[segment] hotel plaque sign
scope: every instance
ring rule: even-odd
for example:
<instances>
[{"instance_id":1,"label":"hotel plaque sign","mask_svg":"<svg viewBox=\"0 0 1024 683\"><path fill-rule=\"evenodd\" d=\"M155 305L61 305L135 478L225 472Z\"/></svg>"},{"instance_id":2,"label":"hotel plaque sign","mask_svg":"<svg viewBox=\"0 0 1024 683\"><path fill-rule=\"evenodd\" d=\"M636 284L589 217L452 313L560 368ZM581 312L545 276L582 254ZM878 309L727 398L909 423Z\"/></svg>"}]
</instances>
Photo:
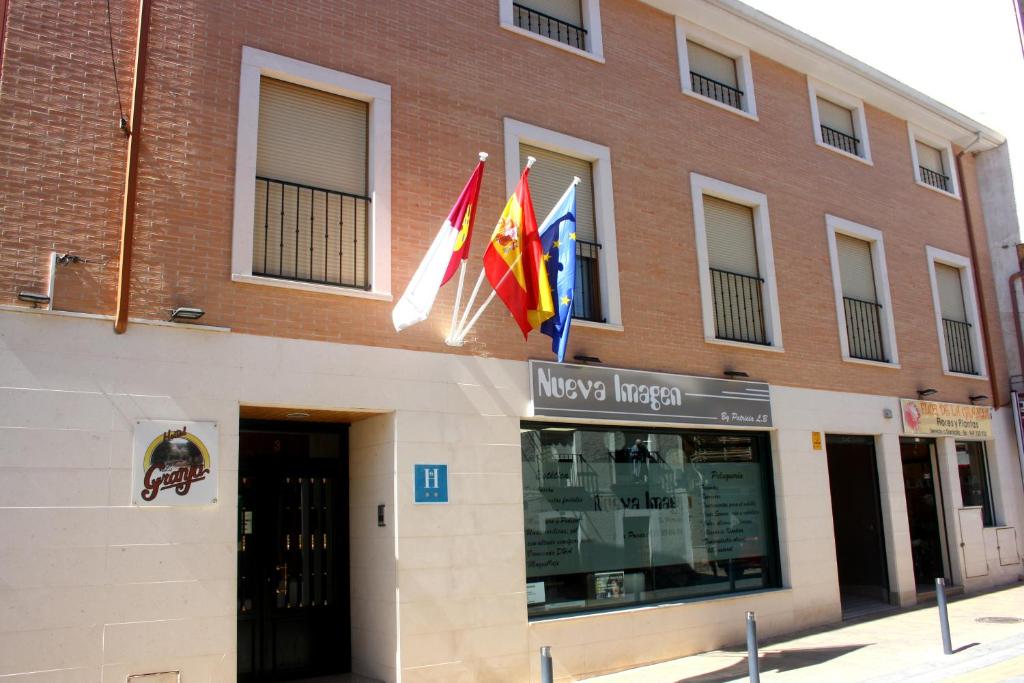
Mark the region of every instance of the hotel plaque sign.
<instances>
[{"instance_id":1,"label":"hotel plaque sign","mask_svg":"<svg viewBox=\"0 0 1024 683\"><path fill-rule=\"evenodd\" d=\"M530 361L531 394L534 416L696 424L714 426L755 427L765 428L773 426L769 385L765 383L741 381L539 361Z\"/></svg>"}]
</instances>

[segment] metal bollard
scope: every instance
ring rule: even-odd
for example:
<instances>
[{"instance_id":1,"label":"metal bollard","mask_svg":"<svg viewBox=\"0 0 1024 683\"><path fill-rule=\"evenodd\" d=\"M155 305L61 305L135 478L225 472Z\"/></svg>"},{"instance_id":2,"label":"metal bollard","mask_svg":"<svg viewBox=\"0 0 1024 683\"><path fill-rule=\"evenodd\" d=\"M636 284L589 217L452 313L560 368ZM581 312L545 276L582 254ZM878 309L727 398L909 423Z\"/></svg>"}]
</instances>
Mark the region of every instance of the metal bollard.
<instances>
[{"instance_id":1,"label":"metal bollard","mask_svg":"<svg viewBox=\"0 0 1024 683\"><path fill-rule=\"evenodd\" d=\"M541 683L553 683L553 668L550 650L551 650L550 646L543 646L540 648L541 678Z\"/></svg>"},{"instance_id":2,"label":"metal bollard","mask_svg":"<svg viewBox=\"0 0 1024 683\"><path fill-rule=\"evenodd\" d=\"M944 654L949 655L953 654L951 643L951 639L949 626L947 604L945 592L945 583L944 578L937 578L935 581L941 633L943 644L943 648Z\"/></svg>"},{"instance_id":3,"label":"metal bollard","mask_svg":"<svg viewBox=\"0 0 1024 683\"><path fill-rule=\"evenodd\" d=\"M749 610L746 614L747 636L748 666L749 677L750 683L759 683L759 668L755 613Z\"/></svg>"}]
</instances>

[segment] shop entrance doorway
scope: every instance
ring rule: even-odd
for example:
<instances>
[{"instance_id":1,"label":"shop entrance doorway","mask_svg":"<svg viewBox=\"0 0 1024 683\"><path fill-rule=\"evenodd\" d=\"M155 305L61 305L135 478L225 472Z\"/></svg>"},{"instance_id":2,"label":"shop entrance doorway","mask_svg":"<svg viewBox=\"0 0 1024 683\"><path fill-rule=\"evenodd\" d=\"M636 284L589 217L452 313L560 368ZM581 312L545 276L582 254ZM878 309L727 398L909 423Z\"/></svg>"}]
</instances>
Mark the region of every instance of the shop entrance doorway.
<instances>
[{"instance_id":1,"label":"shop entrance doorway","mask_svg":"<svg viewBox=\"0 0 1024 683\"><path fill-rule=\"evenodd\" d=\"M942 490L939 482L934 440L914 437L901 438L901 454L915 578L918 593L934 591L934 580L939 577L949 578L946 568L945 532L942 511Z\"/></svg>"},{"instance_id":2,"label":"shop entrance doorway","mask_svg":"<svg viewBox=\"0 0 1024 683\"><path fill-rule=\"evenodd\" d=\"M868 436L826 435L828 466L840 590L844 617L889 606L890 596L877 464L873 437Z\"/></svg>"},{"instance_id":3,"label":"shop entrance doorway","mask_svg":"<svg viewBox=\"0 0 1024 683\"><path fill-rule=\"evenodd\" d=\"M286 423L241 420L239 443L238 539L238 681L284 681L351 671L349 590L347 425Z\"/></svg>"}]
</instances>

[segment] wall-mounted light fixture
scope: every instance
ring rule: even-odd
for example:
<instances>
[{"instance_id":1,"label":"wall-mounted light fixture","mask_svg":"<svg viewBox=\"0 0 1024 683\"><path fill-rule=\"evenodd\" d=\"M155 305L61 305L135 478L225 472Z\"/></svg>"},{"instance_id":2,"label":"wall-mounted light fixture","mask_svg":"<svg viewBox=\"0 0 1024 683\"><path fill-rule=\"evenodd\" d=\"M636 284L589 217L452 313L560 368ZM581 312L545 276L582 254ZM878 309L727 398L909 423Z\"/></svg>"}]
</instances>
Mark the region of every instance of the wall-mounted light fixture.
<instances>
[{"instance_id":1,"label":"wall-mounted light fixture","mask_svg":"<svg viewBox=\"0 0 1024 683\"><path fill-rule=\"evenodd\" d=\"M573 358L577 361L584 364L593 363L598 364L602 364L601 358L594 356L580 354L576 354Z\"/></svg>"},{"instance_id":2,"label":"wall-mounted light fixture","mask_svg":"<svg viewBox=\"0 0 1024 683\"><path fill-rule=\"evenodd\" d=\"M730 378L734 379L739 378L745 378L749 377L748 373L742 371L727 369L723 371L723 375Z\"/></svg>"},{"instance_id":3,"label":"wall-mounted light fixture","mask_svg":"<svg viewBox=\"0 0 1024 683\"><path fill-rule=\"evenodd\" d=\"M925 388L923 389L918 389L917 392L918 398L923 398L934 395L939 392L935 388Z\"/></svg>"},{"instance_id":4,"label":"wall-mounted light fixture","mask_svg":"<svg viewBox=\"0 0 1024 683\"><path fill-rule=\"evenodd\" d=\"M985 395L969 395L969 401L973 404L989 399L989 397Z\"/></svg>"},{"instance_id":5,"label":"wall-mounted light fixture","mask_svg":"<svg viewBox=\"0 0 1024 683\"><path fill-rule=\"evenodd\" d=\"M192 321L200 318L206 313L203 309L188 307L177 307L171 311L169 321L175 322L182 321Z\"/></svg>"},{"instance_id":6,"label":"wall-mounted light fixture","mask_svg":"<svg viewBox=\"0 0 1024 683\"><path fill-rule=\"evenodd\" d=\"M46 294L23 291L18 294L19 300L32 303L34 308L38 307L41 304L49 304L51 300L50 296Z\"/></svg>"}]
</instances>

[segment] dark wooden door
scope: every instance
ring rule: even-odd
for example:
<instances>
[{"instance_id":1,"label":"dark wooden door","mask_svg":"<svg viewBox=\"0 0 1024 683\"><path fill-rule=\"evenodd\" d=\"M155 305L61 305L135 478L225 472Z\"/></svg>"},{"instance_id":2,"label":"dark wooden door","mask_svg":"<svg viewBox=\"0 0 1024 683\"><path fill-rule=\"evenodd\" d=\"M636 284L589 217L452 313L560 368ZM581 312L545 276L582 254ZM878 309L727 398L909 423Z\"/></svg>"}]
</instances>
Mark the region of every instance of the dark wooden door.
<instances>
[{"instance_id":1,"label":"dark wooden door","mask_svg":"<svg viewBox=\"0 0 1024 683\"><path fill-rule=\"evenodd\" d=\"M935 578L946 576L944 570L942 537L944 530L940 516L941 490L933 463L934 444L926 439L901 440L902 463L915 578L919 591L934 590Z\"/></svg>"},{"instance_id":2,"label":"dark wooden door","mask_svg":"<svg viewBox=\"0 0 1024 683\"><path fill-rule=\"evenodd\" d=\"M350 671L347 493L347 459L344 452L345 434L334 427L334 434L273 431L272 426L255 424L240 433L238 576L238 678L243 681L277 681Z\"/></svg>"}]
</instances>

